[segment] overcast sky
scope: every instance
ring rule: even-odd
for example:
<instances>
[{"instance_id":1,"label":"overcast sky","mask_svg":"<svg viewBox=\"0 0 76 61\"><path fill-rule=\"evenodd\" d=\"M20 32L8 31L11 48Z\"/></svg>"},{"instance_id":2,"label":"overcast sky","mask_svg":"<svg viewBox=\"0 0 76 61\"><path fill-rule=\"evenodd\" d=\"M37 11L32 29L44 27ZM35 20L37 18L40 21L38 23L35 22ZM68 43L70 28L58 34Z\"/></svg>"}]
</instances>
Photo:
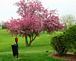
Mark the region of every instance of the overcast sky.
<instances>
[{"instance_id":1,"label":"overcast sky","mask_svg":"<svg viewBox=\"0 0 76 61\"><path fill-rule=\"evenodd\" d=\"M75 16L76 16L76 0L41 0L42 3L44 7L48 8L49 9L57 9L58 12L60 16L67 15L67 14L71 14ZM13 4L18 1L20 0L0 0L0 22L5 21L6 21L12 17L17 18L18 16L16 12L17 11L17 7Z\"/></svg>"}]
</instances>

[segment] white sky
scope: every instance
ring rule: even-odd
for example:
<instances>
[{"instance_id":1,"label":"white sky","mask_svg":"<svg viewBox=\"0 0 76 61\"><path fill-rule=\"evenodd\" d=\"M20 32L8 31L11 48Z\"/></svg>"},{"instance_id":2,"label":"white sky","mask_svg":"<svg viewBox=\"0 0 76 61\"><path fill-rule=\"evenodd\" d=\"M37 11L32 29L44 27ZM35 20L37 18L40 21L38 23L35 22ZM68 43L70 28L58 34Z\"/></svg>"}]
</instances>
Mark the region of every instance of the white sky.
<instances>
[{"instance_id":1,"label":"white sky","mask_svg":"<svg viewBox=\"0 0 76 61\"><path fill-rule=\"evenodd\" d=\"M49 9L57 9L60 16L68 14L71 14L76 16L76 0L41 0L43 5L45 5L43 6ZM8 21L6 20L9 19L12 17L17 18L18 16L16 12L17 11L17 7L13 4L16 2L20 0L0 0L0 22L4 21Z\"/></svg>"}]
</instances>

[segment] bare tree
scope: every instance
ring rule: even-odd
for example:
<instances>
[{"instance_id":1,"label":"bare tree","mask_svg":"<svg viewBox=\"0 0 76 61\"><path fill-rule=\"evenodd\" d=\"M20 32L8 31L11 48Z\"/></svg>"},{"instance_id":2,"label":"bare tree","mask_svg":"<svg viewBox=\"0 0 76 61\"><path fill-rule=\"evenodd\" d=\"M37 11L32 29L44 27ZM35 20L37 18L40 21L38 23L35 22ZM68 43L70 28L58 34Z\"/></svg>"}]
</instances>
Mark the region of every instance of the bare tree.
<instances>
[{"instance_id":1,"label":"bare tree","mask_svg":"<svg viewBox=\"0 0 76 61\"><path fill-rule=\"evenodd\" d=\"M61 22L65 24L65 29L68 29L70 26L75 25L76 21L74 16L72 15L66 15L61 17Z\"/></svg>"}]
</instances>

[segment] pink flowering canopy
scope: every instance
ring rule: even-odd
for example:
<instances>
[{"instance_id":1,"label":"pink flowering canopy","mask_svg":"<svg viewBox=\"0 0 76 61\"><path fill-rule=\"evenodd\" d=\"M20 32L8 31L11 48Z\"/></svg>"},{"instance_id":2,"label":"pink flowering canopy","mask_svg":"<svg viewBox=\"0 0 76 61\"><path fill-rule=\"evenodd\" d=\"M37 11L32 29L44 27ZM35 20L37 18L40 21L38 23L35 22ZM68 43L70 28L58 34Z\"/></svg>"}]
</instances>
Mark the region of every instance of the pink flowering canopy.
<instances>
[{"instance_id":1,"label":"pink flowering canopy","mask_svg":"<svg viewBox=\"0 0 76 61\"><path fill-rule=\"evenodd\" d=\"M49 32L58 31L58 30L63 28L64 27L63 24L62 25L59 21L59 17L54 15L50 16L47 18L48 19L44 21L44 29Z\"/></svg>"},{"instance_id":2,"label":"pink flowering canopy","mask_svg":"<svg viewBox=\"0 0 76 61\"><path fill-rule=\"evenodd\" d=\"M12 34L16 34L17 35L20 29L20 24L19 19L14 19L12 18L9 23L8 21L6 24L7 28Z\"/></svg>"},{"instance_id":3,"label":"pink flowering canopy","mask_svg":"<svg viewBox=\"0 0 76 61\"><path fill-rule=\"evenodd\" d=\"M60 29L64 28L63 27L63 23L62 25L59 21L59 16L56 15L55 10L51 10L49 11L43 7L40 1L35 1L31 0L30 2L29 0L26 2L25 0L21 0L17 3L16 4L18 7L18 11L17 12L21 17L21 19L11 19L11 20L8 25L9 26L7 26L10 31L11 32L16 34L23 33L28 35L32 34L30 33L36 34L40 33L42 30L46 30L46 31L50 32Z\"/></svg>"}]
</instances>

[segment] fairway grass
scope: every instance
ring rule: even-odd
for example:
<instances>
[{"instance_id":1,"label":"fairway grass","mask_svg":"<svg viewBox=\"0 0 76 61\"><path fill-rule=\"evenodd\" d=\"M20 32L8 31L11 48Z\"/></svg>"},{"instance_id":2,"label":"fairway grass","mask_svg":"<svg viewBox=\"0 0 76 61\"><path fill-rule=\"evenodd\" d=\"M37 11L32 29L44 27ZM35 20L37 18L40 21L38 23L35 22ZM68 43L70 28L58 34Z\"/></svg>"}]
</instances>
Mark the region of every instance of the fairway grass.
<instances>
[{"instance_id":1,"label":"fairway grass","mask_svg":"<svg viewBox=\"0 0 76 61\"><path fill-rule=\"evenodd\" d=\"M55 33L49 34L45 33L41 33L41 35L36 38L32 44L31 47L25 47L25 41L24 37L20 37L19 35L18 39L19 38L18 46L19 44L19 58L18 59L12 56L12 52L11 45L15 43L14 38L16 37L11 35L5 30L0 29L0 61L64 61L62 60L55 59L53 58L48 56L48 54L50 54L55 51L53 49L50 45L50 42L52 37L59 34L60 33L57 33L53 34ZM49 52L46 52L47 51Z\"/></svg>"},{"instance_id":2,"label":"fairway grass","mask_svg":"<svg viewBox=\"0 0 76 61\"><path fill-rule=\"evenodd\" d=\"M0 61L62 61L64 60L55 59L51 57L48 57L48 53L20 53L18 60L16 57L11 56L11 54L9 53L7 54L0 54Z\"/></svg>"}]
</instances>

